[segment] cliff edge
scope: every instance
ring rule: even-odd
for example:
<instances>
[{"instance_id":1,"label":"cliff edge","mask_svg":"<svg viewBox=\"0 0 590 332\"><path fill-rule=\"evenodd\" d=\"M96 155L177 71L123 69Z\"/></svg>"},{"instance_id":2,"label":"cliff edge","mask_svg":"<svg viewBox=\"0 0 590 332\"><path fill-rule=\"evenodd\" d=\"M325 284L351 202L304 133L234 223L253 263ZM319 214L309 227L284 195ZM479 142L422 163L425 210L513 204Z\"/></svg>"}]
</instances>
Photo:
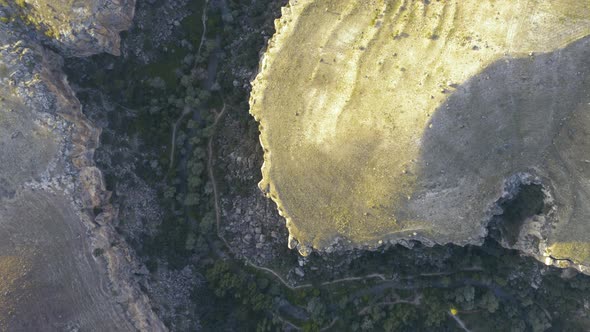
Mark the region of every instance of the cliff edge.
<instances>
[{"instance_id":1,"label":"cliff edge","mask_svg":"<svg viewBox=\"0 0 590 332\"><path fill-rule=\"evenodd\" d=\"M415 241L428 245L442 244L479 245L492 232L506 247L519 249L548 264L575 267L587 273L589 265L590 206L584 197L590 196L590 146L585 138L590 129L589 107L590 75L590 3L564 0L550 2L533 0L484 2L478 1L329 1L295 0L283 9L283 16L276 20L276 32L263 56L250 98L250 112L260 124L260 140L265 152L260 189L276 202L280 213L286 218L290 236L289 245L307 256L312 250L331 251L340 248L375 248L387 244L411 245Z\"/></svg>"},{"instance_id":2,"label":"cliff edge","mask_svg":"<svg viewBox=\"0 0 590 332\"><path fill-rule=\"evenodd\" d=\"M165 327L151 308L149 300L133 280L133 273L140 269L131 251L110 223L117 213L109 203L110 192L106 191L102 175L94 163L93 154L99 143L100 131L87 120L76 97L61 70L62 58L54 49L67 56L82 56L104 51L117 54L119 45L118 32L130 25L133 14L134 1L97 1L68 2L58 1L18 1L0 5L0 276L0 330L19 331L42 330L46 331L87 330L127 331L134 330L165 331Z\"/></svg>"}]
</instances>

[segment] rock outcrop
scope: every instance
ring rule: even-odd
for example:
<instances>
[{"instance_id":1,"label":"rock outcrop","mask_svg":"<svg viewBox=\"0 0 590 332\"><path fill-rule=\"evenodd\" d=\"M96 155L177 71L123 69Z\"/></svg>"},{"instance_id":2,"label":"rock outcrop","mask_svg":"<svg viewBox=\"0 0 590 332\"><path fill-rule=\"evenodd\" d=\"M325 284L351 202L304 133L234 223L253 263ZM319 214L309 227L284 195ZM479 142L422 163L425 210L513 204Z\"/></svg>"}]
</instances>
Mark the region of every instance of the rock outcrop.
<instances>
[{"instance_id":1,"label":"rock outcrop","mask_svg":"<svg viewBox=\"0 0 590 332\"><path fill-rule=\"evenodd\" d=\"M111 223L117 213L109 203L110 194L106 191L102 175L93 162L93 153L99 142L100 130L94 127L82 113L81 106L61 70L63 58L40 43L39 29L54 29L60 33L47 34L65 55L87 55L102 51L118 53L118 31L130 23L133 13L133 1L97 1L70 2L54 1L20 1L0 8L0 107L0 276L0 330L23 331L107 330L112 331L164 331L165 327L151 308L149 300L134 281L133 273L141 268L123 239L119 237ZM51 15L39 12L45 6L53 10Z\"/></svg>"},{"instance_id":2,"label":"rock outcrop","mask_svg":"<svg viewBox=\"0 0 590 332\"><path fill-rule=\"evenodd\" d=\"M492 226L506 247L520 249L548 264L572 266L586 272L589 266L590 210L590 144L587 138L590 126L590 2L525 0L519 1L332 1L292 0L276 23L277 31L263 57L250 99L251 112L260 124L260 139L266 155L260 188L276 202L290 232L290 244L306 256L313 249L330 251L337 247L374 248L386 243L411 245L413 240L428 244L481 244ZM540 206L516 218L503 216L512 201ZM529 186L537 186L542 195L521 198Z\"/></svg>"},{"instance_id":3,"label":"rock outcrop","mask_svg":"<svg viewBox=\"0 0 590 332\"><path fill-rule=\"evenodd\" d=\"M60 50L60 54L68 56L86 56L103 52L119 55L120 51L120 32L129 28L133 19L135 8L135 0L98 0L68 1L46 0L23 0L15 1L16 5L11 6L12 16L21 20L31 28L37 30L40 36L44 36L46 41L56 48Z\"/></svg>"}]
</instances>

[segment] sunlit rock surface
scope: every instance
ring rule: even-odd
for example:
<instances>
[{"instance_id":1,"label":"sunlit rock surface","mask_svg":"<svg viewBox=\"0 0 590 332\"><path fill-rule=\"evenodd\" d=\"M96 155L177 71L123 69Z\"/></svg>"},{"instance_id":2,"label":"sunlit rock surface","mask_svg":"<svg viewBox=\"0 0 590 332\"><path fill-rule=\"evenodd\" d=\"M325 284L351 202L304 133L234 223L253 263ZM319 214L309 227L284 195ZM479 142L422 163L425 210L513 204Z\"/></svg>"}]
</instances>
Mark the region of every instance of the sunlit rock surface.
<instances>
[{"instance_id":1,"label":"sunlit rock surface","mask_svg":"<svg viewBox=\"0 0 590 332\"><path fill-rule=\"evenodd\" d=\"M37 30L47 37L50 43L61 50L62 54L77 56L86 56L102 52L106 52L116 55L120 53L120 41L119 32L128 29L132 22L135 9L135 0L22 0L18 1L8 0L8 3L15 3L12 7L12 13L4 17L16 16L24 21L32 28Z\"/></svg>"},{"instance_id":2,"label":"sunlit rock surface","mask_svg":"<svg viewBox=\"0 0 590 332\"><path fill-rule=\"evenodd\" d=\"M134 270L140 270L126 244L120 239L111 222L116 212L110 204L101 173L95 166L93 156L101 131L86 119L79 103L61 70L62 57L41 45L38 28L25 23L22 16L14 16L24 5L0 1L0 30L0 331L160 331L167 330L151 308L149 300L133 279ZM102 45L89 44L85 50L76 49L75 54L93 53L103 49ZM67 11L55 13L57 17L77 19L82 17ZM68 4L96 4L100 1L67 1ZM27 1L24 7L38 5L43 1ZM65 6L66 2L54 1L55 5ZM66 53L72 50L63 44ZM117 39L109 42L119 45Z\"/></svg>"},{"instance_id":3,"label":"sunlit rock surface","mask_svg":"<svg viewBox=\"0 0 590 332\"><path fill-rule=\"evenodd\" d=\"M481 244L493 216L503 213L499 203L512 199L523 186L535 184L542 186L542 209L516 222L504 244L522 250L547 263L565 266L590 265L590 202L590 37L590 2L569 0L487 1L409 1L302 0L290 2L276 22L277 30L261 62L261 71L253 83L250 111L259 122L265 158L260 186L277 204L291 234L290 246L307 255L311 248L331 250L336 247L375 247L384 242L409 244L412 239L431 245L436 243Z\"/></svg>"}]
</instances>

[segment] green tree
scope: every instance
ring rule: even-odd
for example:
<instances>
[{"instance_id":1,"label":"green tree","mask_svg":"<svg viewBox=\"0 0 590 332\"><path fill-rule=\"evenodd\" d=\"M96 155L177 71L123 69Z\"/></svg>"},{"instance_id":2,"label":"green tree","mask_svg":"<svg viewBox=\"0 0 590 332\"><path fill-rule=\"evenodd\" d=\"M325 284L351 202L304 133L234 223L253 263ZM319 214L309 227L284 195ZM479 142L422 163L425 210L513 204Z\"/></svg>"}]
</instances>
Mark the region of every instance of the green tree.
<instances>
[{"instance_id":1,"label":"green tree","mask_svg":"<svg viewBox=\"0 0 590 332\"><path fill-rule=\"evenodd\" d=\"M485 292L479 301L478 305L479 307L487 310L488 312L493 313L499 308L499 302L494 293L488 290L489 291Z\"/></svg>"},{"instance_id":2,"label":"green tree","mask_svg":"<svg viewBox=\"0 0 590 332\"><path fill-rule=\"evenodd\" d=\"M324 324L326 320L326 305L322 302L321 298L316 296L310 299L307 304L306 308L311 317L311 319L320 325L320 326Z\"/></svg>"}]
</instances>

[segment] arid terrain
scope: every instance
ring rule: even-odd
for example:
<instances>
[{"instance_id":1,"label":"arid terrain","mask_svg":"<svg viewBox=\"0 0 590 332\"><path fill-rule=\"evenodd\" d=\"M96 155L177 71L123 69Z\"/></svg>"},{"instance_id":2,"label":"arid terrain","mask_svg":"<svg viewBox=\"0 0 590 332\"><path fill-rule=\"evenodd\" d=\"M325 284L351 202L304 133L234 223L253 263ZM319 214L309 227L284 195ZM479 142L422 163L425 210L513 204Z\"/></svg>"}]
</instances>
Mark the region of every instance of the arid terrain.
<instances>
[{"instance_id":1,"label":"arid terrain","mask_svg":"<svg viewBox=\"0 0 590 332\"><path fill-rule=\"evenodd\" d=\"M17 3L0 7L3 19L0 29L0 301L0 331L61 331L100 330L104 331L165 330L131 277L133 263L123 242L120 247L112 247L119 239L109 223L114 214L100 171L94 166L93 156L100 132L82 114L80 105L61 70L63 61L59 53L82 55L105 51L117 53L119 31L130 24L135 4L122 2L106 10L97 2L78 3L81 8L54 6L49 2ZM44 21L43 11L50 9L61 18L60 35L51 35L52 23ZM94 34L88 26L98 18L107 25L94 27L102 31L95 40L84 38L77 31ZM58 53L44 46L37 39L51 37ZM112 30L112 40L104 34ZM78 23L65 24L68 18ZM59 38L68 35L64 41Z\"/></svg>"},{"instance_id":2,"label":"arid terrain","mask_svg":"<svg viewBox=\"0 0 590 332\"><path fill-rule=\"evenodd\" d=\"M400 244L416 241L426 244L482 244L493 216L503 212L498 203L513 198L523 185L542 185L544 209L526 216L511 230L516 239L502 242L511 248L518 248L548 264L574 266L584 271L589 264L588 243L579 236L590 232L587 222L588 205L575 202L588 196L589 146L585 139L590 123L588 117L590 8L588 3L568 1L548 4L544 1L451 2L409 1L294 1L283 9L283 17L276 21L277 30L261 62L261 71L254 82L250 110L259 122L265 155L260 188L276 202L290 232L290 246L307 256L312 249L332 251L334 247L376 248L385 243ZM531 11L531 15L513 15L522 10Z\"/></svg>"},{"instance_id":3,"label":"arid terrain","mask_svg":"<svg viewBox=\"0 0 590 332\"><path fill-rule=\"evenodd\" d=\"M0 0L0 332L73 331L502 331L525 332L590 330L590 224L590 168L590 2L570 0L465 1L391 0Z\"/></svg>"}]
</instances>

